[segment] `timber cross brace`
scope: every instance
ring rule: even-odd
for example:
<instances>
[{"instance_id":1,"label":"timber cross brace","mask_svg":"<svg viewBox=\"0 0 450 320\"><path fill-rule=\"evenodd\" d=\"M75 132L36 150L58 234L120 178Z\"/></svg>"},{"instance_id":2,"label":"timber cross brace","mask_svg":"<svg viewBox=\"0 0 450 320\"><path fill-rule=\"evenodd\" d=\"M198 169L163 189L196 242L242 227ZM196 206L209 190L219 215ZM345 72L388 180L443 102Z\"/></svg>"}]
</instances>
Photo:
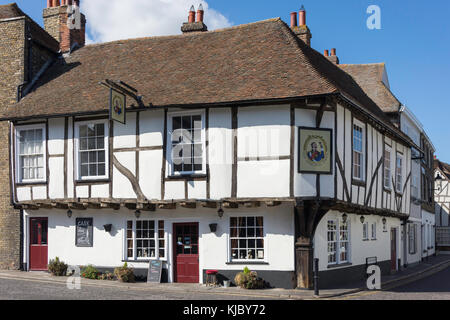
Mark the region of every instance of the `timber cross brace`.
<instances>
[{"instance_id":1,"label":"timber cross brace","mask_svg":"<svg viewBox=\"0 0 450 320\"><path fill-rule=\"evenodd\" d=\"M335 203L330 200L296 200L296 204L294 209L295 219L295 232L296 236L295 251L295 265L297 284L295 285L299 288L311 289L313 284L313 248L312 244L315 232L318 225L321 220L332 207Z\"/></svg>"}]
</instances>

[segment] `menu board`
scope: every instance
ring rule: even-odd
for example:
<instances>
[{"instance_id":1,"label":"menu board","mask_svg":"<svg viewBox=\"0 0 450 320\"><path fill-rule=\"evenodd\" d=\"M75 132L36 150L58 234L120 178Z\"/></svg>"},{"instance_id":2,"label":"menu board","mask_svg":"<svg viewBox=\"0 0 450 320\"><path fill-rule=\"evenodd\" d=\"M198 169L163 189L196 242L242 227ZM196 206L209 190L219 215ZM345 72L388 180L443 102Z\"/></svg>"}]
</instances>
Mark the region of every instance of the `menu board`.
<instances>
[{"instance_id":1,"label":"menu board","mask_svg":"<svg viewBox=\"0 0 450 320\"><path fill-rule=\"evenodd\" d=\"M148 283L160 283L161 281L162 267L162 261L158 260L151 260L149 263L149 267L148 271L147 280Z\"/></svg>"},{"instance_id":2,"label":"menu board","mask_svg":"<svg viewBox=\"0 0 450 320\"><path fill-rule=\"evenodd\" d=\"M93 247L93 218L76 218L76 246L79 247Z\"/></svg>"}]
</instances>

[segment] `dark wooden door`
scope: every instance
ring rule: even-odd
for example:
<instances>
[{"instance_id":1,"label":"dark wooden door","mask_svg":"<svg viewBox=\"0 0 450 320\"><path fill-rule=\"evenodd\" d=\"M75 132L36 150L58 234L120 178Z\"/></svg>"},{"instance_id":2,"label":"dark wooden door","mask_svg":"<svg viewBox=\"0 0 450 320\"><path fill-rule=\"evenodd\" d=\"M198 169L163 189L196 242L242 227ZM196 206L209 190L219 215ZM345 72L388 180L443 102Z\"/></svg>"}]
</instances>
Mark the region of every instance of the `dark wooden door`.
<instances>
[{"instance_id":1,"label":"dark wooden door","mask_svg":"<svg viewBox=\"0 0 450 320\"><path fill-rule=\"evenodd\" d=\"M393 271L397 270L397 235L396 230L397 229L393 228L391 230L391 270L393 270Z\"/></svg>"},{"instance_id":2,"label":"dark wooden door","mask_svg":"<svg viewBox=\"0 0 450 320\"><path fill-rule=\"evenodd\" d=\"M40 271L47 270L48 258L48 218L31 218L30 221L30 270L38 270Z\"/></svg>"},{"instance_id":3,"label":"dark wooden door","mask_svg":"<svg viewBox=\"0 0 450 320\"><path fill-rule=\"evenodd\" d=\"M199 252L198 239L199 241L198 223L183 223L181 224L174 224L174 274L175 282L182 283L199 283Z\"/></svg>"}]
</instances>

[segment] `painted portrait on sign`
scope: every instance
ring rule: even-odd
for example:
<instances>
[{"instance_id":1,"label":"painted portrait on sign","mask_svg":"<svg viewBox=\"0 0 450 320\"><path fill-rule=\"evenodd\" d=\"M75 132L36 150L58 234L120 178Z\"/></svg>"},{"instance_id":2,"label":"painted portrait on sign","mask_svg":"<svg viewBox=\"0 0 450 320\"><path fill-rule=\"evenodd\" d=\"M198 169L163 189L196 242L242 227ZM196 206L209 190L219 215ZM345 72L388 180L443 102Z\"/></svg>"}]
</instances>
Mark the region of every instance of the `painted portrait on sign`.
<instances>
[{"instance_id":1,"label":"painted portrait on sign","mask_svg":"<svg viewBox=\"0 0 450 320\"><path fill-rule=\"evenodd\" d=\"M332 158L332 131L329 129L299 128L299 173L331 174L332 172L331 168Z\"/></svg>"},{"instance_id":2,"label":"painted portrait on sign","mask_svg":"<svg viewBox=\"0 0 450 320\"><path fill-rule=\"evenodd\" d=\"M110 105L110 117L111 119L120 123L125 124L126 122L126 99L125 95L116 91L112 89L111 88Z\"/></svg>"}]
</instances>

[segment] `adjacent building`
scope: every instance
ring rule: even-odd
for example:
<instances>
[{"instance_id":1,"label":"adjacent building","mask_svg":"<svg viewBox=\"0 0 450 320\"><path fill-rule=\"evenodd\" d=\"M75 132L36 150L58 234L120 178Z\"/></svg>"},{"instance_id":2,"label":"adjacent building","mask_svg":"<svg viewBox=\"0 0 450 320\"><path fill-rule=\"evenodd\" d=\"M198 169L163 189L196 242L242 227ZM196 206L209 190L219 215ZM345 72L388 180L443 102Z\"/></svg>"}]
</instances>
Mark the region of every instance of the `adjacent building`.
<instances>
[{"instance_id":1,"label":"adjacent building","mask_svg":"<svg viewBox=\"0 0 450 320\"><path fill-rule=\"evenodd\" d=\"M31 66L38 70L19 91L18 100L2 104L0 117L9 134L11 202L22 216L21 261L24 270L46 270L48 260L57 256L71 265L94 265L101 269L111 269L126 262L144 275L151 259L164 261L164 281L203 283L207 269L219 270L219 279L231 279L246 266L255 271L273 286L311 288L313 259L318 258L322 287L364 279L367 264L378 263L384 274L396 271L409 260L401 237L413 203L411 177L418 143L393 124L377 100L367 93L357 79L339 67L335 49L328 58L311 48L311 32L306 23L306 12L292 13L290 27L279 18L209 32L203 21L204 10L189 11L189 21L182 25L182 35L124 40L84 46L85 18L81 16L79 31L67 28L68 8L66 1L50 1L44 12L45 30L33 24L51 45L48 56L39 56L44 63L38 68L30 58ZM7 18L28 21L27 16L17 10L16 16ZM111 120L112 113L121 118L121 122ZM29 38L19 36L16 41L21 42Z\"/></svg>"},{"instance_id":2,"label":"adjacent building","mask_svg":"<svg viewBox=\"0 0 450 320\"><path fill-rule=\"evenodd\" d=\"M435 176L435 185L434 189L436 221L436 248L441 253L448 253L450 250L450 184L449 186L450 178L450 165L437 159L434 160Z\"/></svg>"}]
</instances>

